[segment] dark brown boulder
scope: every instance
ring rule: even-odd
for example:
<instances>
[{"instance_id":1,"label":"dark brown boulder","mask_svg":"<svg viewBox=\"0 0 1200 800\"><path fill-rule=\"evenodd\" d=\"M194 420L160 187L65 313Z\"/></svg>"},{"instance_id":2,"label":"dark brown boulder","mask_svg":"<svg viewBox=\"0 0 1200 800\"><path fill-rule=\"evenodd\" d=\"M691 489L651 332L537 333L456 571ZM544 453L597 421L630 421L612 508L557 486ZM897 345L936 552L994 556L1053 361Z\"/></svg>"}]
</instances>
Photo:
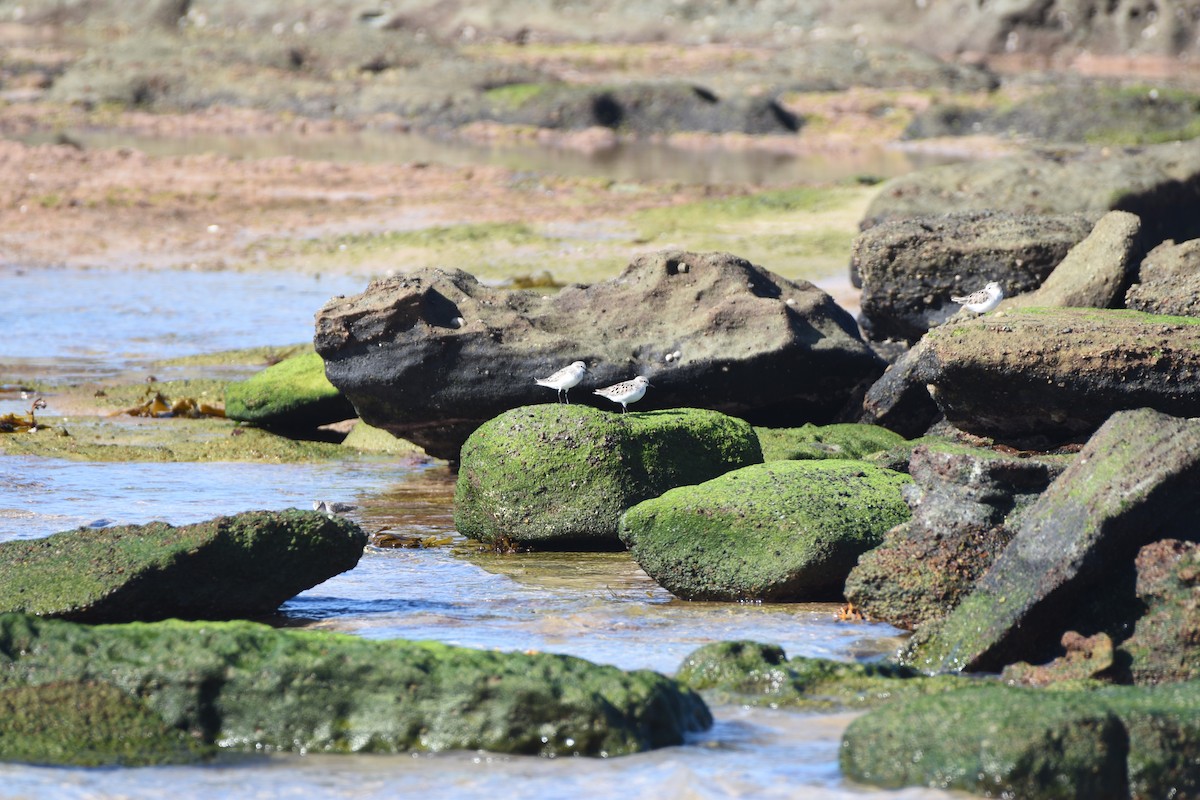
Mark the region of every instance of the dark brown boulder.
<instances>
[{"instance_id":1,"label":"dark brown boulder","mask_svg":"<svg viewBox=\"0 0 1200 800\"><path fill-rule=\"evenodd\" d=\"M1000 283L1008 296L1037 289L1074 246L1087 237L1095 220L1083 214L1041 215L978 211L892 220L868 229L855 240L850 264L862 285L862 326L874 340L891 337L914 341L934 326L944 323L961 308L949 298L969 294L993 280Z\"/></svg>"},{"instance_id":2,"label":"dark brown boulder","mask_svg":"<svg viewBox=\"0 0 1200 800\"><path fill-rule=\"evenodd\" d=\"M632 410L692 407L714 409L759 425L782 427L832 420L880 374L883 362L861 341L852 317L812 284L786 280L731 254L666 251L638 257L618 278L588 286L569 286L556 295L488 288L462 270L427 269L372 283L361 296L333 299L318 313L315 346L325 360L328 379L349 398L364 421L423 446L433 456L456 460L462 443L480 424L509 409L541 401L555 402L554 392L533 382L578 359L587 363L591 373L570 392L570 399L617 411L616 405L591 393L593 389L646 374L653 386Z\"/></svg>"}]
</instances>

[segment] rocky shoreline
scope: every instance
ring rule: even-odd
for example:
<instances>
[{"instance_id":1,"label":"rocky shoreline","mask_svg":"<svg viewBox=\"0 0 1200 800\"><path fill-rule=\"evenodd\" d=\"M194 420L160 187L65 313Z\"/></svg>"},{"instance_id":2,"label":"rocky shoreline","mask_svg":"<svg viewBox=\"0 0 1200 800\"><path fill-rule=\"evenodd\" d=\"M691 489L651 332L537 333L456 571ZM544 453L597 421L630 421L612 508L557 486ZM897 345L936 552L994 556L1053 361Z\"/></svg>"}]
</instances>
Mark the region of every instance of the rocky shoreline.
<instances>
[{"instance_id":1,"label":"rocky shoreline","mask_svg":"<svg viewBox=\"0 0 1200 800\"><path fill-rule=\"evenodd\" d=\"M900 654L879 664L791 658L771 643L717 642L691 654L672 678L541 654L505 654L269 628L252 622L301 590L355 565L368 538L354 523L320 511L249 514L193 526L85 529L0 546L0 713L16 721L0 735L0 760L88 765L204 762L219 750L356 752L474 749L516 754L612 756L678 744L713 723L706 701L869 709L844 734L840 765L847 778L882 787L920 786L1036 798L1186 796L1196 792L1196 498L1200 496L1195 309L1200 308L1200 157L1192 116L1200 105L1186 69L1146 83L1080 75L1051 91L1007 72L1004 52L1075 67L1099 56L1173 60L1195 24L1096 12L1087 25L948 4L881 23L886 4L786 2L771 11L625 3L584 42L571 37L580 9L538 7L522 27L458 4L406 3L400 12L300 3L283 19L263 3L163 2L143 8L92 0L46 15L0 0L0 38L17 44L0 63L0 131L55 134L51 146L0 141L5 259L31 270L55 264L391 270L358 295L332 298L316 316L314 352L290 354L252 378L186 387L225 398L222 410L143 389L134 412L200 416L177 451L72 434L60 419L16 414L0 419L0 452L85 458L345 458L345 419L415 458L438 458L457 468L456 528L499 552L622 550L679 599L731 602L847 601L843 616L882 620L914 633ZM82 147L71 131L105 126L130 129L381 130L536 139L599 149L635 139L797 149L958 136L977 149L999 137L1020 152L809 192L535 178L502 168L313 163L291 158L166 157ZM772 257L794 246L761 230L834 207L802 263L846 263L862 292L860 317L811 283L782 275ZM592 372L566 406L533 380L577 359ZM591 391L637 374L652 384L626 415ZM589 223L617 231L614 244L566 248L560 231ZM997 281L1007 299L980 316L950 299ZM413 266L453 254L469 269ZM1096 112L1057 124L1073 101ZM910 39L880 33L907 21ZM852 99L826 117L836 92Z\"/></svg>"}]
</instances>

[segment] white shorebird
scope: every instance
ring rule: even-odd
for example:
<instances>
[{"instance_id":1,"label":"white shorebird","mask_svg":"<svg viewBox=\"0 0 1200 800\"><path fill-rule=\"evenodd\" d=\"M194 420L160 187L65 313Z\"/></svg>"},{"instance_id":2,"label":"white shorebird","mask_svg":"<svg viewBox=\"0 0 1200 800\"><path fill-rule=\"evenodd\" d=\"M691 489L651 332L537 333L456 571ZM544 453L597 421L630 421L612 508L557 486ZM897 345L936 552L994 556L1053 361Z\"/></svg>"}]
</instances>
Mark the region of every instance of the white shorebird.
<instances>
[{"instance_id":1,"label":"white shorebird","mask_svg":"<svg viewBox=\"0 0 1200 800\"><path fill-rule=\"evenodd\" d=\"M622 382L605 388L594 390L594 394L599 395L614 402L621 404L623 413L627 411L626 404L636 402L644 397L647 387L652 385L646 377L640 375L631 380Z\"/></svg>"},{"instance_id":2,"label":"white shorebird","mask_svg":"<svg viewBox=\"0 0 1200 800\"><path fill-rule=\"evenodd\" d=\"M565 400L569 404L568 390L580 383L583 377L588 371L584 361L576 361L545 378L535 380L535 384L558 390L560 401Z\"/></svg>"},{"instance_id":3,"label":"white shorebird","mask_svg":"<svg viewBox=\"0 0 1200 800\"><path fill-rule=\"evenodd\" d=\"M993 281L986 284L985 288L962 297L954 296L950 298L952 302L961 304L963 308L976 314L983 314L995 308L1004 297L1004 292L998 283Z\"/></svg>"}]
</instances>

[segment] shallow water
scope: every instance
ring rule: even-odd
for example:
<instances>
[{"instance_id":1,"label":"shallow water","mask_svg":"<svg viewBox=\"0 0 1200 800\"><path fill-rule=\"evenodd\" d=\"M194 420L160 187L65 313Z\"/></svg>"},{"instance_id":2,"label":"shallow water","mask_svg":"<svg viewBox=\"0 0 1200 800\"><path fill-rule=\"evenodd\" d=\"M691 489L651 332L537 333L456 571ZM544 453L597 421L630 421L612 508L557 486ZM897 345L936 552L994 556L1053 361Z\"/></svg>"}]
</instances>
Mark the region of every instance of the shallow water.
<instances>
[{"instance_id":1,"label":"shallow water","mask_svg":"<svg viewBox=\"0 0 1200 800\"><path fill-rule=\"evenodd\" d=\"M416 466L373 456L336 464L228 464L96 463L0 456L0 540L37 537L81 525L167 521L179 524L246 510L309 506L315 498L357 503L351 515L372 532L453 538L452 545L414 549L368 549L357 568L297 596L281 609L290 622L377 638L426 638L473 647L565 653L619 666L673 672L686 653L706 642L740 638L780 643L790 655L870 659L897 646L890 627L836 622L830 605L747 605L680 602L650 581L625 554L486 554L453 533L450 473L442 466ZM933 791L883 792L847 786L836 769L838 739L849 717L719 706L716 728L681 747L613 760L515 758L473 753L384 757L275 756L268 759L231 758L206 767L82 770L0 765L0 798L390 797L411 795L492 798L498 796L676 798L931 798L947 796ZM73 270L28 271L0 265L0 282L19 291L0 291L0 381L53 380L138 375L158 359L256 344L290 344L311 337L312 314L331 294L361 290L362 280L270 274L167 272L119 273ZM0 392L0 405L23 411L19 391Z\"/></svg>"},{"instance_id":2,"label":"shallow water","mask_svg":"<svg viewBox=\"0 0 1200 800\"><path fill-rule=\"evenodd\" d=\"M874 146L832 156L826 153L796 155L751 148L693 150L647 141L626 141L594 152L529 143L480 144L451 138L434 138L413 133L372 131L345 133L236 135L191 135L184 137L153 137L128 133L73 131L70 136L86 148L134 147L156 157L205 153L251 158L261 158L285 155L319 160L381 162L431 162L459 166L486 164L516 170L635 181L675 180L688 183L729 184L770 187L843 181L858 178L889 178L926 166L960 159L955 157ZM30 144L51 141L52 137L41 135L25 137Z\"/></svg>"}]
</instances>

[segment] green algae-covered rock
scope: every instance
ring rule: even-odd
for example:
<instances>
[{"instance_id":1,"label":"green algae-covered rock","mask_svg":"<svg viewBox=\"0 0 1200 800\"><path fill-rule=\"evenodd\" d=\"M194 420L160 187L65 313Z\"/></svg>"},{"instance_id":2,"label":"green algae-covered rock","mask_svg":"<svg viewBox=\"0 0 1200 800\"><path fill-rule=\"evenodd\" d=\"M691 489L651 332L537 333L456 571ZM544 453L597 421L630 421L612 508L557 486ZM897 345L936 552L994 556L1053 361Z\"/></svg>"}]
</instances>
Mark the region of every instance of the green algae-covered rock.
<instances>
[{"instance_id":1,"label":"green algae-covered rock","mask_svg":"<svg viewBox=\"0 0 1200 800\"><path fill-rule=\"evenodd\" d=\"M912 480L906 475L858 461L830 460L822 461L780 461L743 468L696 486L681 487L630 508L621 521L621 536L644 571L675 595L686 599L790 601L841 598L845 578L861 554L879 544L887 530L909 518L909 510L901 495L901 487Z\"/></svg>"},{"instance_id":2,"label":"green algae-covered rock","mask_svg":"<svg viewBox=\"0 0 1200 800\"><path fill-rule=\"evenodd\" d=\"M48 765L79 766L139 766L196 762L210 755L213 749L180 729L168 727L160 716L130 694L104 682L62 682L33 685L18 685L0 690L0 760Z\"/></svg>"},{"instance_id":3,"label":"green algae-covered rock","mask_svg":"<svg viewBox=\"0 0 1200 800\"><path fill-rule=\"evenodd\" d=\"M1194 797L1200 782L1200 683L1191 682L1161 687L1115 687L1089 691L1046 691L994 685L902 700L877 709L853 721L844 734L840 756L841 769L851 779L883 787L924 786L1033 800L1044 798L1107 798Z\"/></svg>"},{"instance_id":4,"label":"green algae-covered rock","mask_svg":"<svg viewBox=\"0 0 1200 800\"><path fill-rule=\"evenodd\" d=\"M0 543L0 612L18 612L90 622L112 622L161 619L169 617L215 619L271 613L286 599L356 565L367 541L366 533L352 521L315 512L295 510L249 512L176 528L164 522L99 529L81 528L34 540L17 540Z\"/></svg>"},{"instance_id":5,"label":"green algae-covered rock","mask_svg":"<svg viewBox=\"0 0 1200 800\"><path fill-rule=\"evenodd\" d=\"M21 686L102 680L134 695L169 725L222 748L243 751L383 752L479 749L510 753L554 755L618 755L682 743L685 732L707 729L712 719L701 698L671 680L648 670L626 672L568 656L477 651L430 642L374 641L321 631L278 630L250 622L167 622L92 626L20 615L0 615L0 690Z\"/></svg>"},{"instance_id":6,"label":"green algae-covered rock","mask_svg":"<svg viewBox=\"0 0 1200 800\"><path fill-rule=\"evenodd\" d=\"M905 441L901 435L881 426L856 423L841 423L819 426L810 423L798 428L754 428L763 449L764 461L826 459L857 459L895 447Z\"/></svg>"},{"instance_id":7,"label":"green algae-covered rock","mask_svg":"<svg viewBox=\"0 0 1200 800\"><path fill-rule=\"evenodd\" d=\"M231 384L227 387L225 397L225 413L228 418L251 423L263 427L294 430L312 429L321 425L356 417L356 412L352 405L326 378L323 359L315 352L289 358L265 369L247 380Z\"/></svg>"},{"instance_id":8,"label":"green algae-covered rock","mask_svg":"<svg viewBox=\"0 0 1200 800\"><path fill-rule=\"evenodd\" d=\"M675 676L681 683L722 703L798 707L812 710L845 707L868 707L899 698L961 688L968 680L959 676L925 676L913 669L885 662L876 664L851 663L799 656L788 659L780 646L747 641L728 641L704 645L686 657Z\"/></svg>"},{"instance_id":9,"label":"green algae-covered rock","mask_svg":"<svg viewBox=\"0 0 1200 800\"><path fill-rule=\"evenodd\" d=\"M476 430L463 446L455 500L455 524L463 535L487 542L561 547L610 548L618 547L617 528L619 516L631 506L676 486L700 483L737 468L762 461L759 443L749 424L712 410L680 409L621 414L575 405L545 404L514 409L494 418Z\"/></svg>"}]
</instances>

